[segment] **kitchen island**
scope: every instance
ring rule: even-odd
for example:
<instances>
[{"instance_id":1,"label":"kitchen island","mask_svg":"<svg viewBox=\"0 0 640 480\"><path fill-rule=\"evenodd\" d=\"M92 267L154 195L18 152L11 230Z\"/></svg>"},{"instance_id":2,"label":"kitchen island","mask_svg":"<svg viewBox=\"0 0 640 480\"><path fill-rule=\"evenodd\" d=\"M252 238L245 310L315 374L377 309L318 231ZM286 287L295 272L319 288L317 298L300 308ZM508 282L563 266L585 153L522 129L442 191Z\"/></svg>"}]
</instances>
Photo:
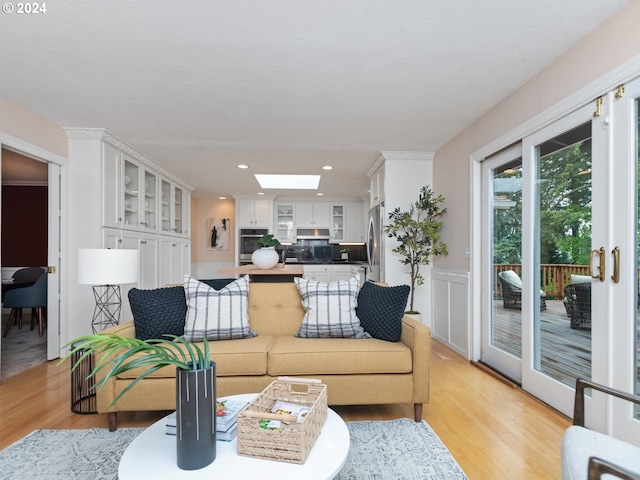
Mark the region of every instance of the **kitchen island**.
<instances>
[{"instance_id":1,"label":"kitchen island","mask_svg":"<svg viewBox=\"0 0 640 480\"><path fill-rule=\"evenodd\" d=\"M230 275L249 275L252 282L269 282L273 283L280 282L293 282L293 277L302 277L304 273L304 269L302 265L293 265L281 263L270 269L261 269L252 264L218 270L218 274Z\"/></svg>"}]
</instances>

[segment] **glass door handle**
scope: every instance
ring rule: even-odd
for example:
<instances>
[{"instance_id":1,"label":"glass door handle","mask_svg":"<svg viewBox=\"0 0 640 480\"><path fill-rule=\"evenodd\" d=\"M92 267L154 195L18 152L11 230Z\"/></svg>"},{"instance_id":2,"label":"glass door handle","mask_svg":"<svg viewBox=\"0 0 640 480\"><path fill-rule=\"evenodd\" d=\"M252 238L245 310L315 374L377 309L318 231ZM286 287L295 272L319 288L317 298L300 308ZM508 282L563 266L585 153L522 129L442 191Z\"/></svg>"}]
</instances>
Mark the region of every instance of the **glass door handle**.
<instances>
[{"instance_id":1,"label":"glass door handle","mask_svg":"<svg viewBox=\"0 0 640 480\"><path fill-rule=\"evenodd\" d=\"M603 282L605 281L605 251L604 247L600 247L600 249L591 251L589 263L591 277L596 278ZM593 261L594 255L597 255L599 259L599 263L598 268L599 273L595 275L593 273Z\"/></svg>"},{"instance_id":2,"label":"glass door handle","mask_svg":"<svg viewBox=\"0 0 640 480\"><path fill-rule=\"evenodd\" d=\"M614 260L614 264L613 268L614 268L613 274L611 278L614 283L619 283L620 275L620 249L617 245L611 252L613 256Z\"/></svg>"}]
</instances>

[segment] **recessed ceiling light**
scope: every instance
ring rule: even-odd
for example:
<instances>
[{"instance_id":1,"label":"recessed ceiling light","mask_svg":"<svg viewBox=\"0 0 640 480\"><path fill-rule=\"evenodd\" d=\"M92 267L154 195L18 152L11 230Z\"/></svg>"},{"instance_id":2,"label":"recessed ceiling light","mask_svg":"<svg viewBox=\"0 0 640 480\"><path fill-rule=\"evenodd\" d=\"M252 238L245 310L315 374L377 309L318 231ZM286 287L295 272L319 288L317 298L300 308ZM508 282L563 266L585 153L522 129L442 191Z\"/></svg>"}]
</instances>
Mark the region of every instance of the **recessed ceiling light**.
<instances>
[{"instance_id":1,"label":"recessed ceiling light","mask_svg":"<svg viewBox=\"0 0 640 480\"><path fill-rule=\"evenodd\" d=\"M324 170L332 170L333 168L333 167L329 165L326 165L321 168Z\"/></svg>"},{"instance_id":2,"label":"recessed ceiling light","mask_svg":"<svg viewBox=\"0 0 640 480\"><path fill-rule=\"evenodd\" d=\"M258 192L257 195L264 195L264 192Z\"/></svg>"},{"instance_id":3,"label":"recessed ceiling light","mask_svg":"<svg viewBox=\"0 0 640 480\"><path fill-rule=\"evenodd\" d=\"M220 196L219 198L218 196L219 200L226 200L226 197L224 196Z\"/></svg>"},{"instance_id":4,"label":"recessed ceiling light","mask_svg":"<svg viewBox=\"0 0 640 480\"><path fill-rule=\"evenodd\" d=\"M260 185L264 189L310 189L317 190L320 179L320 175L289 175L255 174L255 176Z\"/></svg>"},{"instance_id":5,"label":"recessed ceiling light","mask_svg":"<svg viewBox=\"0 0 640 480\"><path fill-rule=\"evenodd\" d=\"M242 169L247 169L249 168L248 165L243 164L239 164L238 166L237 164L237 168Z\"/></svg>"},{"instance_id":6,"label":"recessed ceiling light","mask_svg":"<svg viewBox=\"0 0 640 480\"><path fill-rule=\"evenodd\" d=\"M318 196L322 196L325 194L321 192L319 192L315 194Z\"/></svg>"}]
</instances>

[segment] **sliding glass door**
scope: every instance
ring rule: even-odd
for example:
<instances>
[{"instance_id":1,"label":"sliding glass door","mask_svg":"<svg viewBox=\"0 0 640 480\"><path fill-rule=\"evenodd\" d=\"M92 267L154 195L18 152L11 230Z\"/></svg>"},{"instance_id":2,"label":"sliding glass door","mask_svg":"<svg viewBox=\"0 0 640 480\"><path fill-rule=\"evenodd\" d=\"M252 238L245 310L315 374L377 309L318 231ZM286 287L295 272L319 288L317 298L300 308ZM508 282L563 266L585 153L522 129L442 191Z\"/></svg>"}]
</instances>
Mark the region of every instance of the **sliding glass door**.
<instances>
[{"instance_id":1,"label":"sliding glass door","mask_svg":"<svg viewBox=\"0 0 640 480\"><path fill-rule=\"evenodd\" d=\"M487 159L482 166L483 211L482 290L482 360L522 384L523 388L567 415L573 415L573 388L577 377L587 378L626 391L640 392L639 260L640 222L638 177L640 144L639 138L640 80L606 94L598 101L575 111L523 139L521 145ZM640 438L640 410L595 393L587 399L587 415L593 427L626 438Z\"/></svg>"}]
</instances>

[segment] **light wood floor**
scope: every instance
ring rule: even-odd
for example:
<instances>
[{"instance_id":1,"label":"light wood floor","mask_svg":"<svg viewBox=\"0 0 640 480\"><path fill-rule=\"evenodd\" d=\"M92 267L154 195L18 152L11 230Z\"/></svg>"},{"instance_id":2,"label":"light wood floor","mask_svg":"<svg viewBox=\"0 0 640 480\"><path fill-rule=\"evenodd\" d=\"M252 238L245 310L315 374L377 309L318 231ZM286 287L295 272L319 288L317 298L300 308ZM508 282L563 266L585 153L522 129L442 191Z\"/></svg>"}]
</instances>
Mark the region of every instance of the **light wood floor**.
<instances>
[{"instance_id":1,"label":"light wood floor","mask_svg":"<svg viewBox=\"0 0 640 480\"><path fill-rule=\"evenodd\" d=\"M430 403L424 406L423 417L434 429L459 463L470 479L560 479L560 448L562 436L570 421L521 391L506 384L470 364L466 360L433 340ZM53 360L6 380L0 384L0 450L36 429L53 429L106 427L106 418L102 415L77 415L70 412L70 379L68 362L58 367ZM383 420L404 417L412 418L412 407L408 405L333 407L346 420ZM119 414L119 427L148 426L167 412L137 412Z\"/></svg>"}]
</instances>

